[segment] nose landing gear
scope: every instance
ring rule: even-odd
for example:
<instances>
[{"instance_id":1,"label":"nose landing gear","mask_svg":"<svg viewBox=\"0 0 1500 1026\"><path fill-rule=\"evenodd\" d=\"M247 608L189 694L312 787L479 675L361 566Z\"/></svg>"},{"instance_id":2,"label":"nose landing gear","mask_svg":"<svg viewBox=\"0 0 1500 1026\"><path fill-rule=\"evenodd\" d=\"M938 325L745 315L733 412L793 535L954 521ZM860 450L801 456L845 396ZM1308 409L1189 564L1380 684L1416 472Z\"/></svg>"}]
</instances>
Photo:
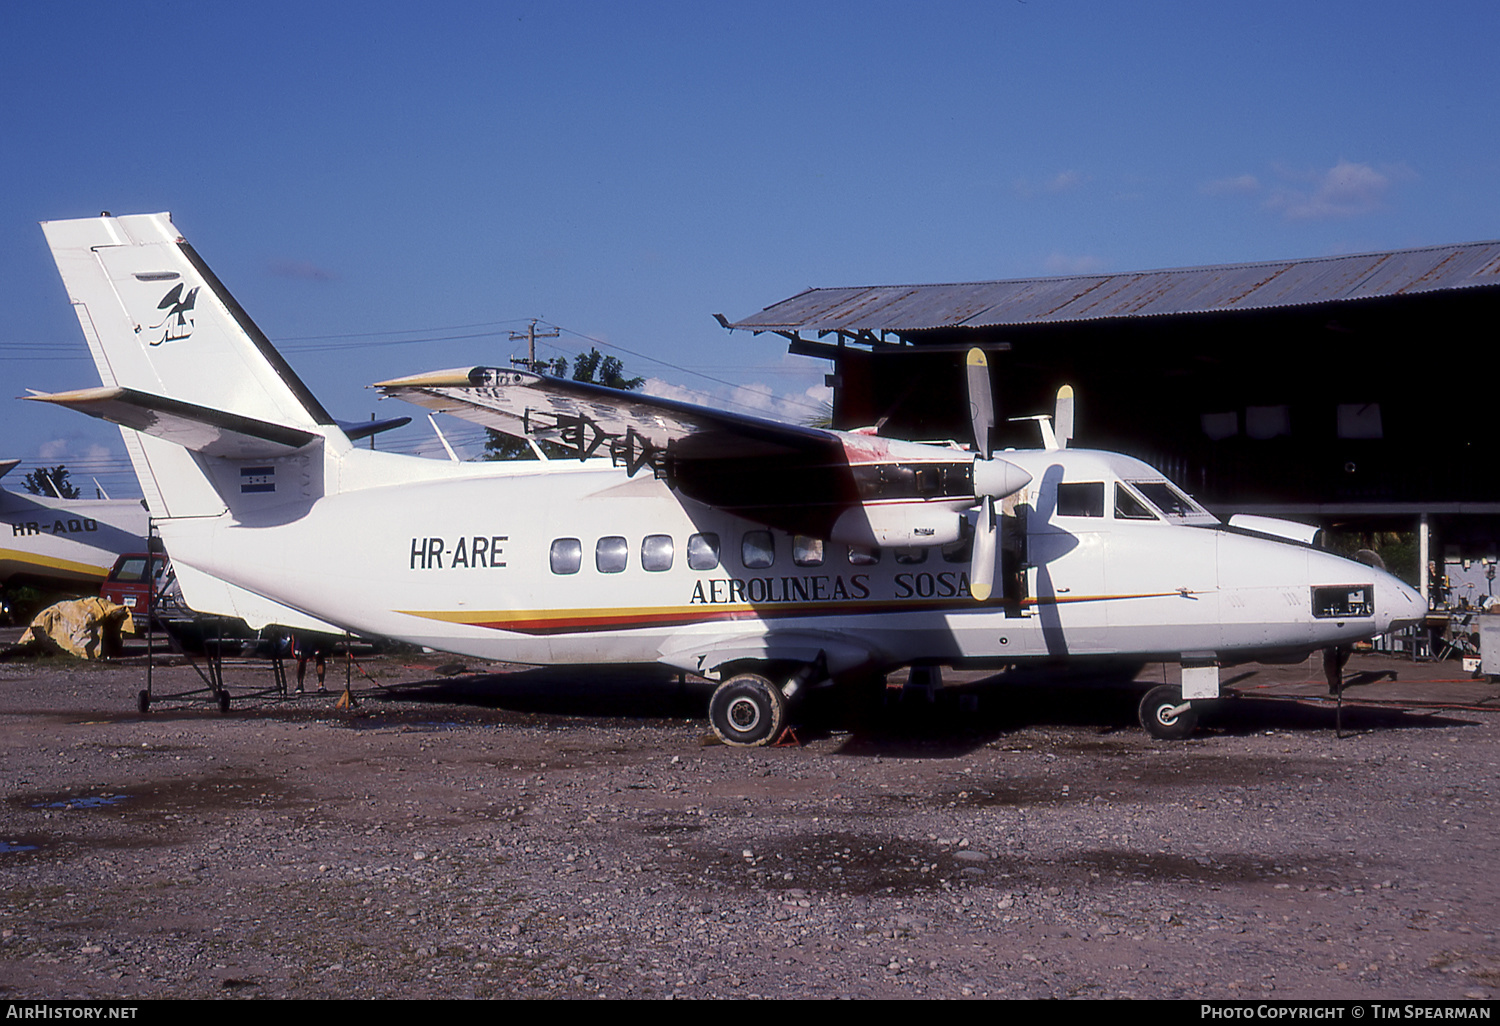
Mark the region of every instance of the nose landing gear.
<instances>
[{"instance_id":1,"label":"nose landing gear","mask_svg":"<svg viewBox=\"0 0 1500 1026\"><path fill-rule=\"evenodd\" d=\"M1197 714L1190 702L1184 701L1180 687L1172 685L1160 685L1147 692L1139 705L1139 721L1144 729L1154 737L1165 740L1185 739L1192 734L1197 724Z\"/></svg>"}]
</instances>

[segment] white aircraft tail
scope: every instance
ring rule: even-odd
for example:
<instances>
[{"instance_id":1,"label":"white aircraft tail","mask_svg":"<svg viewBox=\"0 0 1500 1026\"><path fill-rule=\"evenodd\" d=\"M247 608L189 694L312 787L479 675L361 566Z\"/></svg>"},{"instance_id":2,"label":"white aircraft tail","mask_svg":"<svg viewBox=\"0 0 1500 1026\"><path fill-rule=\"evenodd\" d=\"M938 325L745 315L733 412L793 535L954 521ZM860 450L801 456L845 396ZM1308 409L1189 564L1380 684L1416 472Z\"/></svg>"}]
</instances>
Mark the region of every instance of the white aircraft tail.
<instances>
[{"instance_id":1,"label":"white aircraft tail","mask_svg":"<svg viewBox=\"0 0 1500 1026\"><path fill-rule=\"evenodd\" d=\"M157 517L203 516L281 504L304 493L321 493L323 443L347 450L349 442L332 418L173 225L167 213L45 222L42 226L101 377L101 387L31 397L72 408L142 433L123 432L148 504Z\"/></svg>"}]
</instances>

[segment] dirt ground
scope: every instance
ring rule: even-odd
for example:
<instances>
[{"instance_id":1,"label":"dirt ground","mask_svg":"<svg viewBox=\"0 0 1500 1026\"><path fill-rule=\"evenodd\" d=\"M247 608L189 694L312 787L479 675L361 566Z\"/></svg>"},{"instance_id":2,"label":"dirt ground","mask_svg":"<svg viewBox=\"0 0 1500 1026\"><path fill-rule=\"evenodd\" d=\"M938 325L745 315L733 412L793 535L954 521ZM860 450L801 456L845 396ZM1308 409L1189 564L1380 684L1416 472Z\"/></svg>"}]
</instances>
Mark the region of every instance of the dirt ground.
<instances>
[{"instance_id":1,"label":"dirt ground","mask_svg":"<svg viewBox=\"0 0 1500 1026\"><path fill-rule=\"evenodd\" d=\"M1356 655L1341 711L1328 699L1319 664L1239 667L1224 674L1243 697L1222 701L1191 741L1156 742L1135 725L1135 697L1164 673L1149 666L1134 691L952 674L934 704L913 693L857 719L826 703L808 709L795 746L748 750L714 744L703 717L710 685L635 672L442 666L443 656L366 659L352 711L335 708L345 666L331 664L329 694L251 696L271 683L268 663L243 660L225 668L235 699L227 716L204 702L162 699L199 683L190 666L155 667L151 712L136 712L144 668L57 660L0 662L0 881L0 998L406 997L1489 998L1500 990L1497 687L1467 678L1456 665Z\"/></svg>"}]
</instances>

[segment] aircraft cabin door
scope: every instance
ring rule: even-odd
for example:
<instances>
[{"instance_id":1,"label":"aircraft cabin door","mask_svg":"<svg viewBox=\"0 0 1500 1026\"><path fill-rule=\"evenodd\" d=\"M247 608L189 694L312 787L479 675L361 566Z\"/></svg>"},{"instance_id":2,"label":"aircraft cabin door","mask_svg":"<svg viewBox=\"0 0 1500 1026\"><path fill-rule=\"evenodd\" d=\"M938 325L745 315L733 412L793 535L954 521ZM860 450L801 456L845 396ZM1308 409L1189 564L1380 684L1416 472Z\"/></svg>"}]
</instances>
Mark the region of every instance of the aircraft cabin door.
<instances>
[{"instance_id":1,"label":"aircraft cabin door","mask_svg":"<svg viewBox=\"0 0 1500 1026\"><path fill-rule=\"evenodd\" d=\"M1062 467L1053 465L1043 474L1035 508L1027 517L1026 545L1035 609L1047 654L1057 656L1109 652L1106 564L1109 521L1105 515L1106 484L1102 481L1062 482Z\"/></svg>"}]
</instances>

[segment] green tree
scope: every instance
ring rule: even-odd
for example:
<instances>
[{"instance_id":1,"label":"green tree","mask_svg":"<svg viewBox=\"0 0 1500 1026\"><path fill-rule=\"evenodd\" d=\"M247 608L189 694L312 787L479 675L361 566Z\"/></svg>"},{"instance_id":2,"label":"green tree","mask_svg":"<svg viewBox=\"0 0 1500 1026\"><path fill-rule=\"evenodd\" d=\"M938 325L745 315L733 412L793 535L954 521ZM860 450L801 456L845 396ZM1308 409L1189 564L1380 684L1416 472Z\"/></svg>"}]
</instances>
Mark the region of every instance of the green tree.
<instances>
[{"instance_id":1,"label":"green tree","mask_svg":"<svg viewBox=\"0 0 1500 1026\"><path fill-rule=\"evenodd\" d=\"M41 467L26 474L23 483L28 492L39 495L59 497L65 499L76 499L80 497L80 490L69 481L69 472L64 465L58 465L50 468Z\"/></svg>"},{"instance_id":2,"label":"green tree","mask_svg":"<svg viewBox=\"0 0 1500 1026\"><path fill-rule=\"evenodd\" d=\"M572 380L628 391L638 390L645 384L645 377L624 378L622 361L615 357L602 355L595 347L586 354L580 352L573 366ZM482 460L490 461L534 459L535 455L526 441L488 428ZM561 377L567 373L568 362L564 357L545 364L538 360L538 370L544 368L551 376ZM571 454L569 449L548 441L540 441L539 445L548 458L566 458Z\"/></svg>"},{"instance_id":3,"label":"green tree","mask_svg":"<svg viewBox=\"0 0 1500 1026\"><path fill-rule=\"evenodd\" d=\"M575 362L572 380L597 384L607 387L628 391L639 390L645 383L645 377L639 376L627 379L623 377L623 365L621 360L612 356L603 356L595 347L587 354L580 353Z\"/></svg>"}]
</instances>

